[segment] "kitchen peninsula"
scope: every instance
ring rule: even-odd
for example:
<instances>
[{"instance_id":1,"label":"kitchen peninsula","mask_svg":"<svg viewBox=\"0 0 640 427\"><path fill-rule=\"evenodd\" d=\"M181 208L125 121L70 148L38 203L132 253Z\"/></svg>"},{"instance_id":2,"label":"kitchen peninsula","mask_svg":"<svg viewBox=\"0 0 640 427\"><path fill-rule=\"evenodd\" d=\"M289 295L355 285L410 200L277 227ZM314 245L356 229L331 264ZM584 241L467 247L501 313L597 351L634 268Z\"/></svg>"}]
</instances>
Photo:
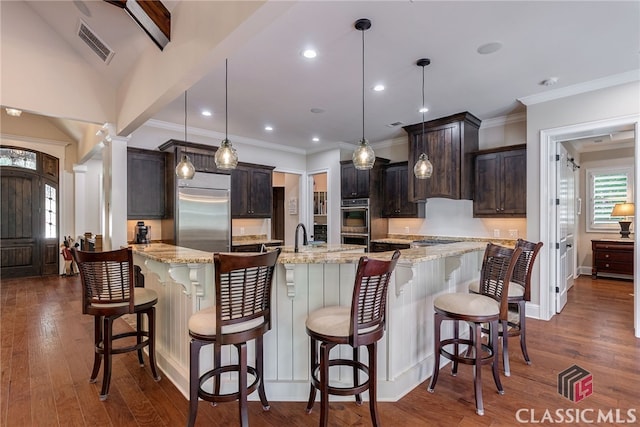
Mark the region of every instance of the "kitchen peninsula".
<instances>
[{"instance_id":1,"label":"kitchen peninsula","mask_svg":"<svg viewBox=\"0 0 640 427\"><path fill-rule=\"evenodd\" d=\"M378 348L379 400L396 401L427 378L433 368L433 299L440 293L466 291L469 283L478 279L485 242L459 242L450 244L402 250L389 291L386 333ZM309 312L328 305L349 305L358 260L363 254L363 248L355 245L301 246L299 254L284 246L275 273L272 297L272 330L264 336L265 355L264 380L269 399L273 401L304 401L308 398L309 382L309 344L305 329L305 320ZM189 351L188 320L192 313L214 304L213 254L164 244L132 245L135 263L145 276L145 286L158 291L156 346L158 365L184 395L188 396ZM211 349L202 349L202 370L211 366ZM223 360L236 360L235 349L223 348ZM367 254L372 257L389 258L392 252ZM340 380L350 381L350 371L345 369ZM250 344L249 361L254 357L253 348ZM345 358L350 351L345 348L337 351L345 351Z\"/></svg>"}]
</instances>

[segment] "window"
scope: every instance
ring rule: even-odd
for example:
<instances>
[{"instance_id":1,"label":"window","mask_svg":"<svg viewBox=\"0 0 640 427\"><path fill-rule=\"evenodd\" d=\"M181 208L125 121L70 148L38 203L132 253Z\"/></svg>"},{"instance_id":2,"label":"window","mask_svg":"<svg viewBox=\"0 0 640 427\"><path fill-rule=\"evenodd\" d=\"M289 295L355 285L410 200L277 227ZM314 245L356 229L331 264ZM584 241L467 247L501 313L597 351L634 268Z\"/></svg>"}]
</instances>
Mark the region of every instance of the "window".
<instances>
[{"instance_id":1,"label":"window","mask_svg":"<svg viewBox=\"0 0 640 427\"><path fill-rule=\"evenodd\" d=\"M29 151L13 148L0 148L0 166L9 166L27 168L27 169L36 170L36 153Z\"/></svg>"},{"instance_id":2,"label":"window","mask_svg":"<svg viewBox=\"0 0 640 427\"><path fill-rule=\"evenodd\" d=\"M57 237L57 225L56 221L57 215L57 193L56 188L48 184L45 184L45 238L53 238Z\"/></svg>"},{"instance_id":3,"label":"window","mask_svg":"<svg viewBox=\"0 0 640 427\"><path fill-rule=\"evenodd\" d=\"M589 193L588 198L589 205L588 210L589 216L587 226L587 232L605 232L608 230L615 232L619 231L619 226L618 222L620 218L612 218L610 214L615 204L622 203L633 200L633 169L630 167L617 167L613 168L605 168L591 169L587 170L588 188Z\"/></svg>"}]
</instances>

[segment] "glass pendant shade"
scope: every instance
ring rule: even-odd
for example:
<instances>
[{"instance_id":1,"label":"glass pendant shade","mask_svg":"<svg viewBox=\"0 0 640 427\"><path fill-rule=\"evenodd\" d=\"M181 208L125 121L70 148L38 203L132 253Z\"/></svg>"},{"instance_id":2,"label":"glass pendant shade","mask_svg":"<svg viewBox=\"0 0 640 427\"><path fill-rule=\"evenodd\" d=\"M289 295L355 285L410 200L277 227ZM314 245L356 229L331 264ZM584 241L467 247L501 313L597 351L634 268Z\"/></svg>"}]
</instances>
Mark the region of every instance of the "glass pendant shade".
<instances>
[{"instance_id":1,"label":"glass pendant shade","mask_svg":"<svg viewBox=\"0 0 640 427\"><path fill-rule=\"evenodd\" d=\"M429 161L428 157L425 153L421 153L417 162L414 167L414 174L416 178L421 179L427 179L431 177L433 170L433 164Z\"/></svg>"},{"instance_id":2,"label":"glass pendant shade","mask_svg":"<svg viewBox=\"0 0 640 427\"><path fill-rule=\"evenodd\" d=\"M178 178L185 179L192 179L195 174L195 168L191 162L190 163L189 157L184 153L181 160L176 167L175 171Z\"/></svg>"},{"instance_id":3,"label":"glass pendant shade","mask_svg":"<svg viewBox=\"0 0 640 427\"><path fill-rule=\"evenodd\" d=\"M229 140L225 138L222 142L220 148L216 151L214 159L216 165L218 169L227 170L235 169L238 163L238 156L236 151Z\"/></svg>"},{"instance_id":4,"label":"glass pendant shade","mask_svg":"<svg viewBox=\"0 0 640 427\"><path fill-rule=\"evenodd\" d=\"M363 170L370 169L373 167L375 160L375 155L374 151L369 144L366 139L362 139L359 146L354 152L352 156L352 160L355 167L357 169Z\"/></svg>"}]
</instances>

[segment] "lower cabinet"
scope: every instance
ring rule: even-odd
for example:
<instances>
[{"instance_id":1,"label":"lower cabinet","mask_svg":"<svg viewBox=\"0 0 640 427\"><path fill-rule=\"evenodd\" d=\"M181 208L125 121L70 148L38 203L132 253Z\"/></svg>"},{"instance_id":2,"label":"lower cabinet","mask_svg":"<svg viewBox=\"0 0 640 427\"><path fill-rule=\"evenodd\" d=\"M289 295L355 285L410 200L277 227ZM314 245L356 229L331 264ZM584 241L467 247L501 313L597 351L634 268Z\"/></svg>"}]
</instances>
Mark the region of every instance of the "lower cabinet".
<instances>
[{"instance_id":1,"label":"lower cabinet","mask_svg":"<svg viewBox=\"0 0 640 427\"><path fill-rule=\"evenodd\" d=\"M633 275L634 241L628 239L627 241L621 240L592 240L592 276L595 280L599 274L606 275L608 273L628 275Z\"/></svg>"},{"instance_id":2,"label":"lower cabinet","mask_svg":"<svg viewBox=\"0 0 640 427\"><path fill-rule=\"evenodd\" d=\"M370 252L382 252L406 249L410 249L410 244L393 243L379 242L370 242Z\"/></svg>"},{"instance_id":3,"label":"lower cabinet","mask_svg":"<svg viewBox=\"0 0 640 427\"><path fill-rule=\"evenodd\" d=\"M475 181L473 203L473 217L526 217L526 145L517 145L492 150L478 151L475 157Z\"/></svg>"},{"instance_id":4,"label":"lower cabinet","mask_svg":"<svg viewBox=\"0 0 640 427\"><path fill-rule=\"evenodd\" d=\"M272 247L279 246L282 244L278 243L267 243L263 244L258 244L238 245L232 246L231 251L234 252L260 252L262 248L263 245L267 247Z\"/></svg>"}]
</instances>

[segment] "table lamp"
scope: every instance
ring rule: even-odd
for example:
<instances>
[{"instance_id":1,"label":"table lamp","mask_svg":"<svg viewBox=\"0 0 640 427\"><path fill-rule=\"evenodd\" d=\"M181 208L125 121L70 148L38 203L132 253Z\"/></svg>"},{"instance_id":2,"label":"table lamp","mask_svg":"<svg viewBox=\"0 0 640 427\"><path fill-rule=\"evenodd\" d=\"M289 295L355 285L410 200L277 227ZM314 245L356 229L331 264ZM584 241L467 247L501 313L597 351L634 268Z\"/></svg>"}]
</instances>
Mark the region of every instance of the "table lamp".
<instances>
[{"instance_id":1,"label":"table lamp","mask_svg":"<svg viewBox=\"0 0 640 427\"><path fill-rule=\"evenodd\" d=\"M619 222L621 229L620 233L622 238L629 238L630 230L629 230L631 222L628 218L634 216L634 203L617 203L614 207L611 213L611 217L625 217L625 219L620 221Z\"/></svg>"}]
</instances>

